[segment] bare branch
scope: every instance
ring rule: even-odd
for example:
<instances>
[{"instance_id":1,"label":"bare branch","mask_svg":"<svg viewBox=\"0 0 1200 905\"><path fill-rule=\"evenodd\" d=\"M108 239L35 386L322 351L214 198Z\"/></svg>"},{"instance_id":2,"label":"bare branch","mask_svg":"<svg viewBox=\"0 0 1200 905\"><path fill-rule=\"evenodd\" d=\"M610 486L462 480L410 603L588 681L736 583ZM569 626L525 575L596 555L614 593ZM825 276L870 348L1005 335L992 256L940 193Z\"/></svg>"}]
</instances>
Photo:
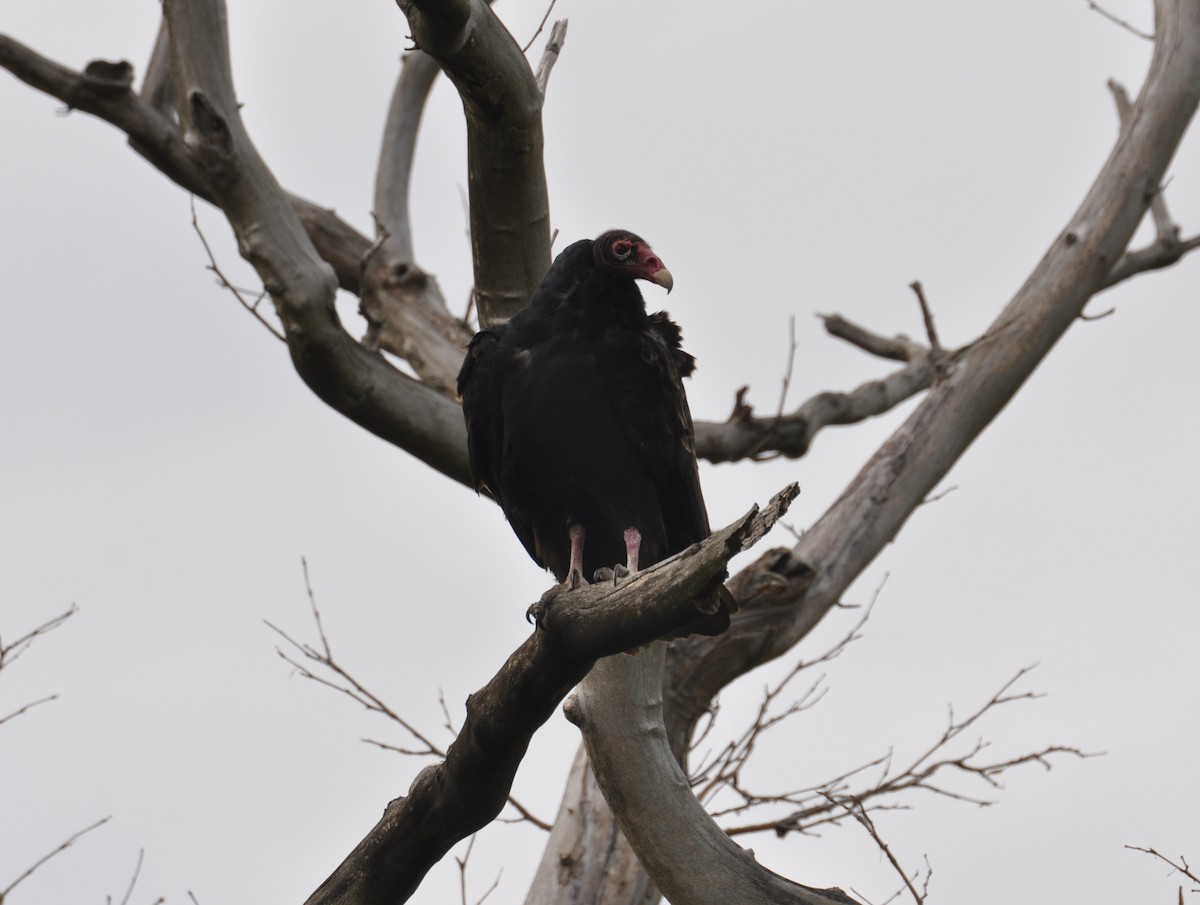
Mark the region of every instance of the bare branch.
<instances>
[{"instance_id":1,"label":"bare branch","mask_svg":"<svg viewBox=\"0 0 1200 905\"><path fill-rule=\"evenodd\" d=\"M444 750L414 726L394 711L381 699L365 687L336 661L327 647L321 652L309 645L300 643L272 623L265 623L290 645L296 653L292 655L277 647L278 655L293 667L301 677L322 685L346 696L368 710L386 717L401 727L424 747L417 750L400 748L364 738L367 743L406 754L422 756L445 756ZM332 673L337 679L328 679L312 671L304 661L316 664Z\"/></svg>"},{"instance_id":2,"label":"bare branch","mask_svg":"<svg viewBox=\"0 0 1200 905\"><path fill-rule=\"evenodd\" d=\"M1164 186L1158 186L1152 193L1149 209L1155 227L1156 239L1143 249L1125 251L1112 269L1104 288L1108 288L1144 272L1168 267L1178 262L1185 255L1200 246L1200 235L1183 240L1181 228L1171 218L1166 203ZM1111 79L1107 83L1117 109L1120 126L1123 131L1131 120L1133 106L1123 85ZM1109 312L1085 318L1096 319L1106 316Z\"/></svg>"},{"instance_id":3,"label":"bare branch","mask_svg":"<svg viewBox=\"0 0 1200 905\"><path fill-rule=\"evenodd\" d=\"M554 23L535 76L535 81L539 91L544 99L548 86L549 78L564 45L568 27L568 20L564 19ZM553 244L554 235L550 240Z\"/></svg>"},{"instance_id":4,"label":"bare branch","mask_svg":"<svg viewBox=\"0 0 1200 905\"><path fill-rule=\"evenodd\" d=\"M795 316L790 314L788 325L789 344L785 372L781 382L780 398L776 414L776 420L782 417L793 373L797 346L795 334Z\"/></svg>"},{"instance_id":5,"label":"bare branch","mask_svg":"<svg viewBox=\"0 0 1200 905\"><path fill-rule=\"evenodd\" d=\"M56 693L48 696L35 700L18 708L18 709L6 715L0 717L0 725L16 717L21 715L39 705L53 701L59 697Z\"/></svg>"},{"instance_id":6,"label":"bare branch","mask_svg":"<svg viewBox=\"0 0 1200 905\"><path fill-rule=\"evenodd\" d=\"M859 619L842 638L813 660L800 659L775 686L765 688L756 716L739 737L731 742L718 754L704 761L691 771L690 781L700 802L710 803L724 788L732 789L740 798L740 803L710 812L715 818L741 812L762 804L790 800L787 796L760 796L747 792L741 780L741 771L749 760L760 738L768 731L793 715L814 706L824 695L823 676L814 681L806 691L780 712L774 714L771 709L780 696L803 671L836 659L855 641L862 637L861 631L869 617L883 585L882 581Z\"/></svg>"},{"instance_id":7,"label":"bare branch","mask_svg":"<svg viewBox=\"0 0 1200 905\"><path fill-rule=\"evenodd\" d=\"M73 603L68 610L46 621L15 640L6 644L0 641L0 670L13 662L38 638L61 626L66 620L78 612L77 606Z\"/></svg>"},{"instance_id":8,"label":"bare branch","mask_svg":"<svg viewBox=\"0 0 1200 905\"><path fill-rule=\"evenodd\" d=\"M1180 855L1178 864L1152 847L1143 847L1126 844L1125 848L1131 850L1149 854L1164 862L1172 868L1172 873L1180 873L1195 883L1200 884L1200 878L1192 869L1184 856ZM1193 889L1192 892L1200 892L1200 889Z\"/></svg>"},{"instance_id":9,"label":"bare branch","mask_svg":"<svg viewBox=\"0 0 1200 905\"><path fill-rule=\"evenodd\" d=\"M727 828L731 835L769 831L781 836L791 832L806 834L820 826L840 822L828 806L831 797L852 799L867 811L902 809L908 805L890 803L892 799L911 791L922 790L944 797L983 807L991 805L994 801L946 788L938 779L942 774L961 774L978 779L994 789L1001 788L999 777L1013 769L1035 763L1051 770L1053 757L1063 755L1085 758L1096 756L1073 747L1048 746L1037 751L1005 759L983 761L978 757L990 744L979 738L965 754L952 754L947 750L956 739L988 713L1005 704L1042 697L1034 692L1010 693L1011 687L1031 670L1025 667L1005 683L991 698L962 720L955 720L951 707L947 728L938 739L903 768L894 769L892 752L818 785L788 793L758 794L749 792L734 779L728 786L741 797L741 803L714 815L737 813L766 805L790 804L797 809L783 818ZM884 765L883 774L873 784L851 791L848 781L879 765Z\"/></svg>"},{"instance_id":10,"label":"bare branch","mask_svg":"<svg viewBox=\"0 0 1200 905\"><path fill-rule=\"evenodd\" d=\"M715 692L738 675L785 652L838 603L844 590L894 537L914 511L1015 394L1107 279L1138 226L1196 109L1200 72L1200 7L1177 0L1160 0L1155 51L1131 121L1075 214L983 337L949 357L945 379L934 386L831 506L790 549L768 551L730 583L742 606L730 630L719 639L689 639L671 651L670 700L681 707L678 725L669 720L672 743L689 729Z\"/></svg>"},{"instance_id":11,"label":"bare branch","mask_svg":"<svg viewBox=\"0 0 1200 905\"><path fill-rule=\"evenodd\" d=\"M134 870L125 893L121 900L120 905L127 905L134 889L143 864L144 856L144 849L139 849L138 855ZM159 902L163 901L160 897Z\"/></svg>"},{"instance_id":12,"label":"bare branch","mask_svg":"<svg viewBox=\"0 0 1200 905\"><path fill-rule=\"evenodd\" d=\"M460 874L460 898L462 905L468 905L466 871L470 856L474 846L477 835L473 834L470 838L466 851L462 858L455 858ZM500 871L489 888L476 900L475 905L481 905L499 885L502 870Z\"/></svg>"},{"instance_id":13,"label":"bare branch","mask_svg":"<svg viewBox=\"0 0 1200 905\"><path fill-rule=\"evenodd\" d=\"M556 4L557 0L551 0L542 19L534 33L526 44L521 48L523 53L527 53L530 48L536 40L544 28Z\"/></svg>"},{"instance_id":14,"label":"bare branch","mask_svg":"<svg viewBox=\"0 0 1200 905\"><path fill-rule=\"evenodd\" d=\"M924 886L924 893L918 891L912 882L919 875L917 871L911 880L889 847L879 834L873 822L860 802L849 796L836 800L830 796L827 796L832 804L838 805L863 826L904 882L905 886L913 897L917 905L924 905L932 870L930 867Z\"/></svg>"},{"instance_id":15,"label":"bare branch","mask_svg":"<svg viewBox=\"0 0 1200 905\"><path fill-rule=\"evenodd\" d=\"M71 835L54 849L41 857L15 879L0 891L0 902L3 902L16 887L47 862L72 846L79 838L106 823L111 819L111 815L103 818Z\"/></svg>"},{"instance_id":16,"label":"bare branch","mask_svg":"<svg viewBox=\"0 0 1200 905\"><path fill-rule=\"evenodd\" d=\"M763 522L781 515L785 506L777 505L760 512L756 509L689 550L636 574L618 586L591 585L567 593L555 587L540 600L541 625L485 687L468 698L465 723L443 762L426 768L414 779L407 796L393 801L380 822L309 899L309 905L343 902L402 901L413 892L428 869L456 842L493 820L504 806L517 767L534 732L599 658L634 648L691 623L720 584L729 560L749 539L765 533Z\"/></svg>"},{"instance_id":17,"label":"bare branch","mask_svg":"<svg viewBox=\"0 0 1200 905\"><path fill-rule=\"evenodd\" d=\"M134 150L169 178L194 195L212 202L212 196L204 176L185 147L176 123L146 100L134 94L124 82L78 72L46 58L7 35L0 35L0 65L30 86L62 101L69 109L82 111L106 121L126 133ZM371 243L330 211L298 197L289 195L289 200L324 258L333 266L343 288L356 293L358 286L359 260Z\"/></svg>"},{"instance_id":18,"label":"bare branch","mask_svg":"<svg viewBox=\"0 0 1200 905\"><path fill-rule=\"evenodd\" d=\"M446 758L445 750L384 702L380 697L369 690L346 669L334 659L311 582L306 558L302 558L302 564L306 593L319 638L320 648L299 642L269 622L265 623L293 648L294 654L277 648L277 654L302 677L344 695L367 710L388 718L415 739L421 747L409 748L369 738L361 739L367 744L406 756ZM508 801L523 819L542 829L549 829L548 825L510 795ZM448 730L454 734L443 694L438 693ZM317 674L309 667L313 664L333 674L333 680Z\"/></svg>"},{"instance_id":19,"label":"bare branch","mask_svg":"<svg viewBox=\"0 0 1200 905\"><path fill-rule=\"evenodd\" d=\"M425 105L439 70L438 62L420 50L412 50L404 54L401 70L389 106L375 183L374 212L380 235L387 234L387 251L397 260L412 263L414 256L409 196L418 131Z\"/></svg>"},{"instance_id":20,"label":"bare branch","mask_svg":"<svg viewBox=\"0 0 1200 905\"><path fill-rule=\"evenodd\" d=\"M544 831L549 832L553 829L553 825L539 818L530 811L515 798L510 794L508 797L508 804L514 808L518 813L520 817L509 819L499 818L501 822L512 823L516 823L527 822Z\"/></svg>"},{"instance_id":21,"label":"bare branch","mask_svg":"<svg viewBox=\"0 0 1200 905\"><path fill-rule=\"evenodd\" d=\"M839 315L818 314L828 334L836 338L842 339L875 356L910 363L927 354L928 348L902 334L892 337L884 337L850 321Z\"/></svg>"},{"instance_id":22,"label":"bare branch","mask_svg":"<svg viewBox=\"0 0 1200 905\"><path fill-rule=\"evenodd\" d=\"M228 280L218 265L214 254L198 222L195 206L195 196L191 196L189 200L191 215L191 224L201 243L210 262L208 267L216 276L220 284L232 293L239 303L277 339L286 343L286 337L276 326L266 319L258 309L260 304L266 295L265 289L253 303L247 301L242 292Z\"/></svg>"},{"instance_id":23,"label":"bare branch","mask_svg":"<svg viewBox=\"0 0 1200 905\"><path fill-rule=\"evenodd\" d=\"M381 347L408 360L432 384L428 393L390 367L378 356L341 370L341 379L330 384L328 372L314 375L312 368L318 362L335 366L356 355L346 338L333 333L328 317L320 323L325 328L313 334L322 350L293 349L293 358L306 367L302 374L320 396L352 420L414 454L463 483L469 484L461 415L447 397L470 332L446 312L435 282L416 267L399 273L390 260L381 267L377 285L383 288L368 300L367 315L387 327L380 340ZM175 123L137 95L120 79L102 77L102 66L82 75L45 58L10 38L0 35L0 64L34 87L63 100L71 108L94 114L127 132L131 146L158 169L196 196L215 202L209 178L189 152ZM360 263L372 243L330 211L294 195L285 196L322 259L332 266L341 287L357 294L361 292Z\"/></svg>"},{"instance_id":24,"label":"bare branch","mask_svg":"<svg viewBox=\"0 0 1200 905\"><path fill-rule=\"evenodd\" d=\"M168 0L165 4L175 61L174 78L187 154L201 170L212 195L230 221L244 257L253 265L276 304L296 371L319 397L355 422L465 484L470 479L465 450L465 430L459 408L435 390L412 380L352 339L339 322L334 305L335 282L297 218L290 198L283 193L246 134L232 86L223 5L217 0L183 3Z\"/></svg>"},{"instance_id":25,"label":"bare branch","mask_svg":"<svg viewBox=\"0 0 1200 905\"><path fill-rule=\"evenodd\" d=\"M932 312L926 298L920 281L914 281L910 285L918 300L920 306L932 356L936 359L940 359L944 353L937 335Z\"/></svg>"},{"instance_id":26,"label":"bare branch","mask_svg":"<svg viewBox=\"0 0 1200 905\"><path fill-rule=\"evenodd\" d=\"M542 150L541 95L527 61L519 46L483 0L399 0L417 46L438 60L462 98L467 125L468 175L476 298L482 325L506 319L522 309L550 265L549 205Z\"/></svg>"},{"instance_id":27,"label":"bare branch","mask_svg":"<svg viewBox=\"0 0 1200 905\"><path fill-rule=\"evenodd\" d=\"M874 354L909 362L906 366L880 380L869 381L849 392L822 392L812 397L789 414L763 418L755 416L745 398L749 387L738 390L733 411L724 423L697 421L695 427L697 457L716 463L781 456L798 458L806 454L818 432L828 426L853 424L888 411L931 385L935 372L933 358L929 349L904 337L886 340L835 316L824 316L828 332ZM958 352L946 353L951 360Z\"/></svg>"},{"instance_id":28,"label":"bare branch","mask_svg":"<svg viewBox=\"0 0 1200 905\"><path fill-rule=\"evenodd\" d=\"M1154 34L1144 32L1138 29L1125 20L1121 19L1102 7L1093 0L1085 0L1089 8L1115 24L1123 28L1138 37L1152 41L1156 38Z\"/></svg>"}]
</instances>

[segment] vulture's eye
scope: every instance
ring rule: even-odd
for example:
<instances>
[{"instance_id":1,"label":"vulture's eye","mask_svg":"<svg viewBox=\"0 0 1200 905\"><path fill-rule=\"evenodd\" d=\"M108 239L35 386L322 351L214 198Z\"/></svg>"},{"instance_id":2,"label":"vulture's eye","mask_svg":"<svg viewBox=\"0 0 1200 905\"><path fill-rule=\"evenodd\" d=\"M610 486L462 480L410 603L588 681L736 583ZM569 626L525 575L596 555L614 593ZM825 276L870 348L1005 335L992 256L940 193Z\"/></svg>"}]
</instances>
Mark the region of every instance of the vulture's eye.
<instances>
[{"instance_id":1,"label":"vulture's eye","mask_svg":"<svg viewBox=\"0 0 1200 905\"><path fill-rule=\"evenodd\" d=\"M612 248L614 256L619 260L623 260L629 257L633 248L630 243L622 241L614 244Z\"/></svg>"}]
</instances>

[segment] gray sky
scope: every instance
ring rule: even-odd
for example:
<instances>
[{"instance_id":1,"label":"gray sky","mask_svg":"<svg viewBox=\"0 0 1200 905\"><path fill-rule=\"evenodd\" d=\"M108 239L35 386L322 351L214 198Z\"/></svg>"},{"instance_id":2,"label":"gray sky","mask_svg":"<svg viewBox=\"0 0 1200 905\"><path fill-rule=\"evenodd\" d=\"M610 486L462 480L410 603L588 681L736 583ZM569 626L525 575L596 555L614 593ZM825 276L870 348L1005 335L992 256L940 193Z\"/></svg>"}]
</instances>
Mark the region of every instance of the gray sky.
<instances>
[{"instance_id":1,"label":"gray sky","mask_svg":"<svg viewBox=\"0 0 1200 905\"><path fill-rule=\"evenodd\" d=\"M122 894L141 848L146 860L133 902L302 902L422 766L358 741L405 739L346 700L291 676L263 619L314 641L299 559L306 555L335 655L395 708L436 735L443 689L453 717L527 633L523 610L547 585L494 508L330 411L295 377L284 349L213 283L182 192L129 151L115 130L2 77L0 250L7 291L5 352L0 357L0 632L9 639L77 603L80 613L2 674L0 715L52 692L61 698L0 727L0 887L72 832L109 813L114 819L21 885L12 902L94 902ZM717 3L560 0L553 14L572 22L546 105L547 164L558 245L620 225L646 235L677 278L669 306L700 366L689 392L697 418L724 419L741 384L764 413L777 406L793 313L799 349L789 403L883 375L887 366L824 336L814 313L836 311L882 333L922 333L909 281L922 279L946 345L972 340L1018 287L1082 198L1117 132L1106 78L1139 88L1151 46L1072 0L745 4L736 16ZM1020 687L1049 697L1008 707L979 728L1001 756L1064 743L1107 755L1011 774L993 809L925 798L877 823L905 865L933 864L932 901L1009 901L1174 902L1175 879L1128 843L1199 857L1196 707L1200 629L1192 554L1197 536L1196 259L1097 298L1114 316L1076 326L947 480L957 491L920 511L847 596L860 603L889 575L864 639L828 668L826 699L765 742L755 778L760 787L809 785L894 747L898 762L919 752L943 731L947 704L965 714L1023 666L1041 664ZM282 183L367 230L378 137L407 27L392 3L232 2L234 73L252 137ZM418 256L460 310L470 287L461 109L448 84L438 85L426 116L414 190ZM702 468L713 524L723 524L793 479L804 488L790 521L811 524L908 410L824 435L805 460ZM99 57L145 63L157 25L158 3L6 0L0 28L73 68ZM766 864L806 884L851 886L878 903L899 883L861 828L851 826L809 839L742 838ZM544 840L534 828L495 825L480 835L468 869L473 897L504 872L490 903L520 902ZM560 716L537 736L514 793L540 816L552 819L578 735ZM1187 233L1200 229L1200 144L1192 134L1172 166L1168 203ZM221 217L201 206L200 220L228 275L253 287ZM750 677L723 697L726 733L740 732L739 703L750 704L786 663ZM440 864L414 902L458 901L458 869ZM523 44L545 7L506 0L497 7ZM854 613L835 614L798 653L810 657L847 629ZM1107 8L1149 30L1151 3L1111 0Z\"/></svg>"}]
</instances>

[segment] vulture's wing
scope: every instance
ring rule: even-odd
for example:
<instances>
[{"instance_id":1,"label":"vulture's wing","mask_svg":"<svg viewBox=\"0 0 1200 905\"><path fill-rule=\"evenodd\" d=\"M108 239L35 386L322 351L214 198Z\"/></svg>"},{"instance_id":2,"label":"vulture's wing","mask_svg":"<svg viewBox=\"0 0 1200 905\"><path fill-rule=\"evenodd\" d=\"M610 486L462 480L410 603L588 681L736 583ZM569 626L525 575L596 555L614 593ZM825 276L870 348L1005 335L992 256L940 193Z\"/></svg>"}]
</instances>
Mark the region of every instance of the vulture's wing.
<instances>
[{"instance_id":1,"label":"vulture's wing","mask_svg":"<svg viewBox=\"0 0 1200 905\"><path fill-rule=\"evenodd\" d=\"M457 380L457 391L461 398L468 436L468 453L474 486L477 491L486 491L498 499L498 474L500 465L503 437L500 371L504 371L499 336L496 330L482 330L471 340Z\"/></svg>"},{"instance_id":2,"label":"vulture's wing","mask_svg":"<svg viewBox=\"0 0 1200 905\"><path fill-rule=\"evenodd\" d=\"M536 553L532 527L514 516L501 480L505 435L503 394L507 376L513 368L512 351L503 344L502 337L507 325L480 331L469 344L466 356L458 377L457 389L462 401L465 422L467 427L469 459L475 490L489 493L499 503L515 533L535 562L544 567L544 563Z\"/></svg>"},{"instance_id":3,"label":"vulture's wing","mask_svg":"<svg viewBox=\"0 0 1200 905\"><path fill-rule=\"evenodd\" d=\"M653 315L648 330L622 330L602 346L601 363L624 429L657 486L671 550L680 550L708 536L710 530L695 460L693 423L681 377L694 369L694 359L679 348L680 329L662 314Z\"/></svg>"}]
</instances>

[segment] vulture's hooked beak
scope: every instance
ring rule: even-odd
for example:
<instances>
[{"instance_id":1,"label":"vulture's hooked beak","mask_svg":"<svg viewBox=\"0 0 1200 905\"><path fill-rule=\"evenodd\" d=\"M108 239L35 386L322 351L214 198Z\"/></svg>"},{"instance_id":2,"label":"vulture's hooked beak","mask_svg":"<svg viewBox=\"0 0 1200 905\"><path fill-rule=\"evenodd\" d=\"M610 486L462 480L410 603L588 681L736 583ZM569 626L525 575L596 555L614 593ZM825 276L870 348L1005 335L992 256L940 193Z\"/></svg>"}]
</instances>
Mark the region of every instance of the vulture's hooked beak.
<instances>
[{"instance_id":1,"label":"vulture's hooked beak","mask_svg":"<svg viewBox=\"0 0 1200 905\"><path fill-rule=\"evenodd\" d=\"M673 287L673 278L669 270L663 267L649 275L648 279L653 282L665 288L669 295Z\"/></svg>"}]
</instances>

